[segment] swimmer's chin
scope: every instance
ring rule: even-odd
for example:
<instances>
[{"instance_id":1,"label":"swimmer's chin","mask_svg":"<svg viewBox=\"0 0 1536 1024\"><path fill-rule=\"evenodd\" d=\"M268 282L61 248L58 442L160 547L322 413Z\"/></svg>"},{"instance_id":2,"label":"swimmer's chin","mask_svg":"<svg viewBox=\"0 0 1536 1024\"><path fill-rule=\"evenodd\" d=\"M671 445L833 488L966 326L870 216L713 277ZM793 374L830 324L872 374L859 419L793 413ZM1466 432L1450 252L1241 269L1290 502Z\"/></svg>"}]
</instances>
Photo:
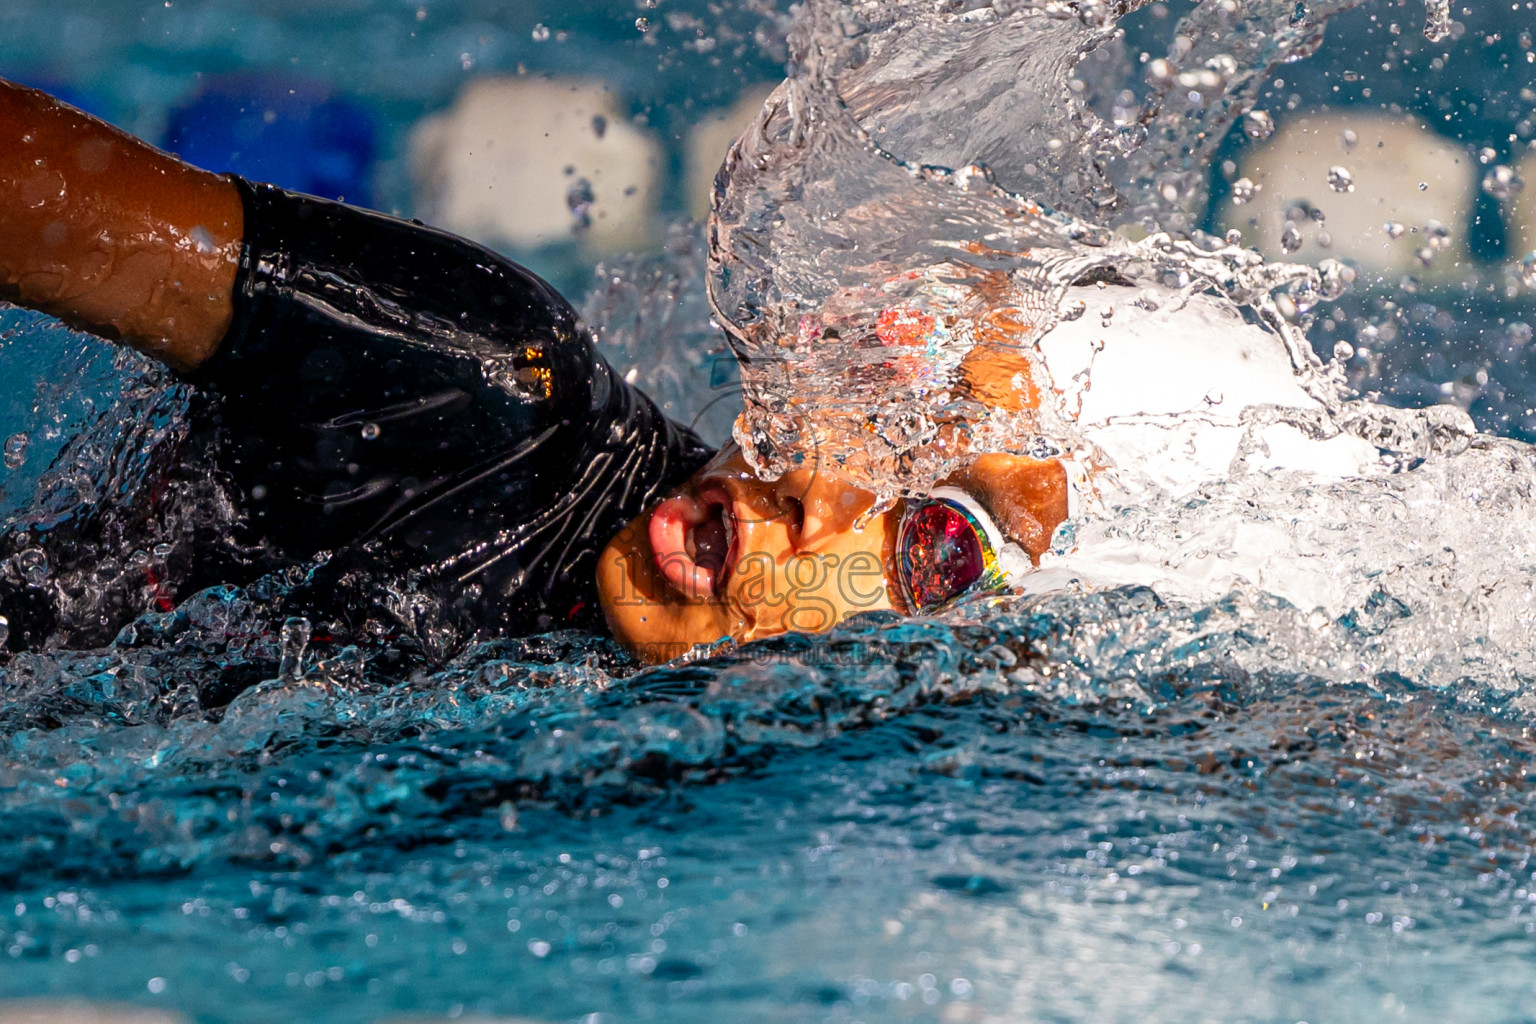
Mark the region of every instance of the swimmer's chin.
<instances>
[{"instance_id":1,"label":"swimmer's chin","mask_svg":"<svg viewBox=\"0 0 1536 1024\"><path fill-rule=\"evenodd\" d=\"M608 544L599 558L596 583L603 611L612 636L641 661L649 665L666 662L689 652L695 646L745 634L748 626L728 603L715 597L689 598L677 592L662 576L649 537L649 511L627 524Z\"/></svg>"}]
</instances>

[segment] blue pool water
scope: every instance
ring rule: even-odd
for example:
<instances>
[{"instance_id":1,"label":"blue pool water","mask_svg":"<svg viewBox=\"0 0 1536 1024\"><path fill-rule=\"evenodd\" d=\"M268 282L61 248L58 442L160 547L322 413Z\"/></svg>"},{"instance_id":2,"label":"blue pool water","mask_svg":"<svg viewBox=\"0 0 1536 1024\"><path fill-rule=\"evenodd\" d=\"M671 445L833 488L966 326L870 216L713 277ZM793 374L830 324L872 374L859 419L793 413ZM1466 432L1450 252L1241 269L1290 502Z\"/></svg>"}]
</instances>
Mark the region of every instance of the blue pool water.
<instances>
[{"instance_id":1,"label":"blue pool water","mask_svg":"<svg viewBox=\"0 0 1536 1024\"><path fill-rule=\"evenodd\" d=\"M1253 586L1183 602L1142 587L965 603L930 621L866 615L821 638L784 637L695 662L641 671L607 640L573 634L482 643L439 665L408 648L301 645L267 611L282 581L213 589L144 615L102 646L13 656L0 670L0 1021L18 1001L139 1005L198 1022L563 1021L1527 1021L1535 1019L1536 865L1531 864L1536 647L1530 637L1536 463L1518 442L1536 436L1529 352L1532 293L1507 287L1515 248L1502 223L1476 228L1475 260L1456 279L1367 281L1311 327L1317 349L1390 321L1376 358L1345 360L1351 383L1405 405L1455 401L1489 434L1426 445L1411 469L1378 488L1245 481L1121 517L1125 536L1258 521L1324 557L1359 596L1342 615L1300 609ZM411 212L401 147L408 126L483 71L596 72L622 84L679 169L692 119L776 73L785 20L771 4L611 3L573 14L554 4L359 0L328 6L13 0L0 14L0 73L71 88L151 138L207 72L302 69L378 117L378 205ZM37 517L110 500L179 420L182 395L144 364L26 313L0 311L0 433L28 435L25 453L0 484L0 511ZM598 261L573 245L525 255L585 301L606 340L686 416L730 390L704 300L698 233L679 228L664 252ZM1521 30L1469 16L1447 72L1419 49L1369 80L1380 103L1452 103L1454 137L1510 155L1532 135L1523 64L1496 63ZM1417 39L1421 10L1370 4L1341 17L1315 63L1286 66L1287 95L1322 103L1389 16ZM1173 20L1149 7L1125 38L1132 53ZM686 202L675 174L662 213L680 216ZM568 36L535 40L536 24Z\"/></svg>"}]
</instances>

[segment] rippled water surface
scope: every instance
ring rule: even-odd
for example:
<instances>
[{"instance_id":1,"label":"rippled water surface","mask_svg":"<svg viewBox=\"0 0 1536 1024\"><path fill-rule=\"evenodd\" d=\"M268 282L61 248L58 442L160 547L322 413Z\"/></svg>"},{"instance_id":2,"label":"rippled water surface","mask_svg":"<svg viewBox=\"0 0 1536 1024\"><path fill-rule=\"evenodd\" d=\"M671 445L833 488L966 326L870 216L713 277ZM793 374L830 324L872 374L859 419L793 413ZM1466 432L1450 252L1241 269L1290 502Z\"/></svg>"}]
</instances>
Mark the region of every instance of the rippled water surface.
<instances>
[{"instance_id":1,"label":"rippled water surface","mask_svg":"<svg viewBox=\"0 0 1536 1024\"><path fill-rule=\"evenodd\" d=\"M675 410L724 434L719 396L735 393L710 305L730 327L757 415L738 429L767 465L813 439L774 394L839 407L814 375L846 373L893 402L856 471L889 472L894 492L940 468L920 455L937 421L927 411L984 321L965 289L989 272L1037 340L1105 268L1156 287L1213 295L1274 332L1320 405L1296 430L1369 440L1380 457L1367 477L1328 480L1235 466L1220 480L1097 509L1060 531L1042 593L967 601L928 621L866 615L821 638L789 637L644 671L606 640L574 634L483 642L441 663L410 644L342 648L272 612L287 579L209 589L173 602L149 591L123 631L9 659L0 681L0 1000L77 998L154 1007L190 1020L1025 1021L1531 1020L1536 912L1530 724L1536 709L1536 480L1527 346L1535 313L1504 202L1485 192L1458 265L1375 272L1317 249L1261 254L1212 235L1267 109L1283 127L1294 109L1435 111L1468 159L1517 162L1535 131L1528 14L1392 5L930 5L810 3L787 42L771 7L686 8L699 25L726 24L757 61L792 55L795 76L742 144L716 198L715 235L677 227L663 252L605 261L583 306L605 343ZM26 435L0 491L13 524L68 523L129 495L178 437L187 396L153 371L33 316L0 311L0 353L30 376L5 397L6 432ZM614 43L612 72L655 85L654 121L688 120L679 68L719 68L667 0L592 16L592 54L606 24L651 17L666 28ZM523 59L527 29L494 5L422 5L444 54L478 32L485 61ZM939 313L960 310L947 336L921 339L923 368L894 381L872 351L880 307ZM67 569L16 551L2 571L48 585L104 588L173 556L152 546ZM300 15L209 4L201 17L279 45ZM1048 414L988 443L1088 444ZM387 40L405 49L415 8L357 4ZM42 11L0 12L16 38L43 38ZM121 59L170 74L158 35Z\"/></svg>"}]
</instances>

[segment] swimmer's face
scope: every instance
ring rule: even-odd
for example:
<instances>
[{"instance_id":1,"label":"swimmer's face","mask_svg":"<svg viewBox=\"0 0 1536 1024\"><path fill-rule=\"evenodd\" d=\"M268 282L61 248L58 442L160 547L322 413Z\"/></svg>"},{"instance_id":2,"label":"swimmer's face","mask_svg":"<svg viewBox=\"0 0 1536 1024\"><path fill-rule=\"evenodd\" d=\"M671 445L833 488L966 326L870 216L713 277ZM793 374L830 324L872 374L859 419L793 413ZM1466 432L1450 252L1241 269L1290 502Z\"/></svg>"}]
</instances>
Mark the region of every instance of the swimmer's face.
<instances>
[{"instance_id":1,"label":"swimmer's face","mask_svg":"<svg viewBox=\"0 0 1536 1024\"><path fill-rule=\"evenodd\" d=\"M598 585L606 617L615 636L646 662L660 662L680 655L695 645L728 637L742 642L790 632L819 633L860 612L882 609L913 613L912 581L903 579L896 548L906 502L871 516L876 496L828 470L799 470L767 483L754 476L736 445L730 445L676 493L626 526L609 544L599 560ZM1066 515L1066 475L1060 464L1004 455L984 455L944 483L972 499L971 513L1036 559L1048 546L1051 534Z\"/></svg>"}]
</instances>

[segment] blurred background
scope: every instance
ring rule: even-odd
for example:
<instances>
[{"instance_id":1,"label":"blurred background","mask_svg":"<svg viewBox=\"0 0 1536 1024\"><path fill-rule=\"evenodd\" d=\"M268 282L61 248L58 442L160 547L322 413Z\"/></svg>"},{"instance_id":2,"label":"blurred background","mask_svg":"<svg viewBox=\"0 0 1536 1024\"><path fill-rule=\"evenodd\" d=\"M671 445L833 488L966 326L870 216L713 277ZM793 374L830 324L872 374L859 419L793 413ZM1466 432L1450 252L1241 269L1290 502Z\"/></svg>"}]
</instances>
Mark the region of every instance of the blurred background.
<instances>
[{"instance_id":1,"label":"blurred background","mask_svg":"<svg viewBox=\"0 0 1536 1024\"><path fill-rule=\"evenodd\" d=\"M663 223L707 209L707 188L742 111L754 107L782 74L784 13L778 0L750 0L723 5L692 0L556 3L539 0L170 0L10 0L0 8L0 75L49 91L195 163L407 216L422 216L537 261L539 269L562 284L594 254L646 248L664 239Z\"/></svg>"}]
</instances>

